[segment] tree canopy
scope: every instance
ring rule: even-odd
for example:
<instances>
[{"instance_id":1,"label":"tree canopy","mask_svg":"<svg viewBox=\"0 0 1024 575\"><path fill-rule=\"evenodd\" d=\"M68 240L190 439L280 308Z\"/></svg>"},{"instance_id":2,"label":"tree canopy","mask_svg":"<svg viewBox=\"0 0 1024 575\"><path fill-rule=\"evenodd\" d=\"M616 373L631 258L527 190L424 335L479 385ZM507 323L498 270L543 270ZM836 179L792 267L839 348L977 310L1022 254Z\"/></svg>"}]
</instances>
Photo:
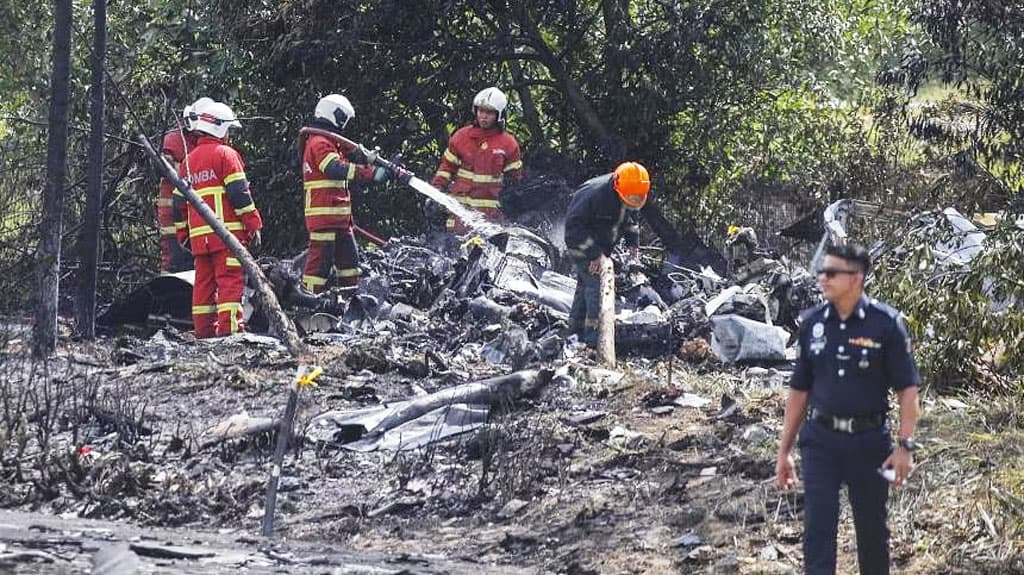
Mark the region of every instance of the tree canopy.
<instances>
[{"instance_id":1,"label":"tree canopy","mask_svg":"<svg viewBox=\"0 0 1024 575\"><path fill-rule=\"evenodd\" d=\"M1022 186L1024 11L1018 4L973 0L845 0L776 2L769 0L441 0L192 2L155 0L111 2L109 10L104 258L108 281L123 281L154 267L157 245L152 203L157 182L138 150L125 141L139 131L156 139L185 105L204 95L227 101L244 120L238 138L261 209L269 216L266 242L273 253L293 253L305 244L294 141L320 95L345 93L358 112L347 129L352 138L401 157L418 175L430 177L450 131L469 120L472 95L493 84L511 94L509 129L522 142L529 174L555 174L573 185L626 159L645 162L653 175L656 202L675 224L692 226L715 244L727 225L779 200L801 214L843 197L873 199L897 208L933 208L955 203L965 209L1000 210L1018 205ZM52 28L51 7L0 0L4 17L0 22L0 268L14 285L22 276L45 178L42 162ZM72 238L83 207L88 107L89 3L75 1L71 85L68 234ZM357 220L383 235L422 231L422 199L394 184L357 198Z\"/></svg>"}]
</instances>

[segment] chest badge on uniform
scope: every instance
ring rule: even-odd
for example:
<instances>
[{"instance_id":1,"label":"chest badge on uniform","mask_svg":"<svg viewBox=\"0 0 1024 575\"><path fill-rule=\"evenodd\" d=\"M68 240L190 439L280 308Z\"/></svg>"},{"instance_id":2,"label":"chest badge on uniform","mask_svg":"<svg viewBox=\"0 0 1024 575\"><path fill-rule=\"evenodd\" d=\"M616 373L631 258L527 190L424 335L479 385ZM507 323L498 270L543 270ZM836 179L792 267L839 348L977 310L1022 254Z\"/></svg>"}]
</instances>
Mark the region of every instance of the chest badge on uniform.
<instances>
[{"instance_id":1,"label":"chest badge on uniform","mask_svg":"<svg viewBox=\"0 0 1024 575\"><path fill-rule=\"evenodd\" d=\"M868 357L868 353L869 353L867 348L861 348L861 358L858 364L858 367L863 370L867 369L870 365Z\"/></svg>"},{"instance_id":2,"label":"chest badge on uniform","mask_svg":"<svg viewBox=\"0 0 1024 575\"><path fill-rule=\"evenodd\" d=\"M811 339L809 343L809 350L815 355L820 354L824 348L826 343L826 339L824 335L825 330L824 323L818 322L812 326L811 335Z\"/></svg>"},{"instance_id":3,"label":"chest badge on uniform","mask_svg":"<svg viewBox=\"0 0 1024 575\"><path fill-rule=\"evenodd\" d=\"M488 148L489 147L487 142L485 141L483 141L480 146L481 149L483 150L487 150Z\"/></svg>"}]
</instances>

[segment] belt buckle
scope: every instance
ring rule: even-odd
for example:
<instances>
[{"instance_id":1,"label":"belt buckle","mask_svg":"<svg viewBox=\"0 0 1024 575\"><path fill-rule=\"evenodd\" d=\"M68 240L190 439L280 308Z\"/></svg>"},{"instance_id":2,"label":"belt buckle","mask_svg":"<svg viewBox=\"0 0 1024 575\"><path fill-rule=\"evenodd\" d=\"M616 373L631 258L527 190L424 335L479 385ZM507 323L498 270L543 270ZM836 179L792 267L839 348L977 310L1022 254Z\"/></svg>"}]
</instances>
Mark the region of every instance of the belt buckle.
<instances>
[{"instance_id":1,"label":"belt buckle","mask_svg":"<svg viewBox=\"0 0 1024 575\"><path fill-rule=\"evenodd\" d=\"M832 425L834 430L852 434L854 433L853 424L853 418L841 418L834 416L832 418Z\"/></svg>"}]
</instances>

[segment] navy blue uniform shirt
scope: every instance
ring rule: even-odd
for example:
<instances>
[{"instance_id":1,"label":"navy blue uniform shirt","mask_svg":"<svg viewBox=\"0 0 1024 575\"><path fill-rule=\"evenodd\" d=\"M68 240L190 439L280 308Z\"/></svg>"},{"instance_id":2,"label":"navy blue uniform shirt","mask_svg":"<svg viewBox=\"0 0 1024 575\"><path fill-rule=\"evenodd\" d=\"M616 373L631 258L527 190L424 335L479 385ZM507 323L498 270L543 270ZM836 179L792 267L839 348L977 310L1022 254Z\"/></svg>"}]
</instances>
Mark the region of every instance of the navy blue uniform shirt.
<instances>
[{"instance_id":1,"label":"navy blue uniform shirt","mask_svg":"<svg viewBox=\"0 0 1024 575\"><path fill-rule=\"evenodd\" d=\"M863 296L854 311L844 322L830 302L823 303L803 313L799 336L799 354L790 383L791 388L808 392L808 405L831 415L842 417L864 416L888 412L887 390L900 390L920 384L920 376L912 356L911 340L899 311L877 300Z\"/></svg>"},{"instance_id":2,"label":"navy blue uniform shirt","mask_svg":"<svg viewBox=\"0 0 1024 575\"><path fill-rule=\"evenodd\" d=\"M603 254L610 257L615 244L623 238L628 246L637 246L639 237L638 212L627 209L615 192L612 181L612 173L586 180L572 195L567 212L564 237L568 255L578 259L592 260Z\"/></svg>"}]
</instances>

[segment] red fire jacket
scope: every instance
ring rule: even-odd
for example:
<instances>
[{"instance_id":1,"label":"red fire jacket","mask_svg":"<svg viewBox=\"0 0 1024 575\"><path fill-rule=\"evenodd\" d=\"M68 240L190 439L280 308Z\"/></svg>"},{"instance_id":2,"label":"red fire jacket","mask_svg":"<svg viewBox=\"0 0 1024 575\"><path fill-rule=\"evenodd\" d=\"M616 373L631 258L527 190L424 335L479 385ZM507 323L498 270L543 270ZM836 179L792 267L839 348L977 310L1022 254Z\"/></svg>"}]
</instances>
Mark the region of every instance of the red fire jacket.
<instances>
[{"instance_id":1,"label":"red fire jacket","mask_svg":"<svg viewBox=\"0 0 1024 575\"><path fill-rule=\"evenodd\" d=\"M173 197L175 189L174 185L164 178L160 178L158 197L155 202L157 210L157 217L161 240L169 240L174 241L176 236L175 221L175 212L173 208ZM194 134L175 129L165 133L162 143L162 153L170 159L175 167L183 161L186 150L191 151L196 143L196 138Z\"/></svg>"},{"instance_id":2,"label":"red fire jacket","mask_svg":"<svg viewBox=\"0 0 1024 575\"><path fill-rule=\"evenodd\" d=\"M499 196L502 188L503 178L506 174L517 180L523 179L523 166L518 143L512 135L497 127L485 130L476 126L466 126L456 131L450 139L432 183L435 187L442 188L450 182L448 192L467 205L482 210L490 216L500 208Z\"/></svg>"},{"instance_id":3,"label":"red fire jacket","mask_svg":"<svg viewBox=\"0 0 1024 575\"><path fill-rule=\"evenodd\" d=\"M243 244L247 244L252 235L263 227L261 216L253 201L246 178L242 161L238 152L217 138L202 136L179 169L180 175L188 180L197 193L225 225ZM212 253L226 248L221 240L193 207L189 205L180 191L174 190L177 238L180 243L189 238L192 254Z\"/></svg>"},{"instance_id":4,"label":"red fire jacket","mask_svg":"<svg viewBox=\"0 0 1024 575\"><path fill-rule=\"evenodd\" d=\"M306 227L310 233L328 229L347 230L352 228L352 208L349 184L353 181L367 182L373 179L374 170L373 166L363 166L347 161L334 142L324 136L310 135L306 141L303 149L304 209Z\"/></svg>"}]
</instances>

